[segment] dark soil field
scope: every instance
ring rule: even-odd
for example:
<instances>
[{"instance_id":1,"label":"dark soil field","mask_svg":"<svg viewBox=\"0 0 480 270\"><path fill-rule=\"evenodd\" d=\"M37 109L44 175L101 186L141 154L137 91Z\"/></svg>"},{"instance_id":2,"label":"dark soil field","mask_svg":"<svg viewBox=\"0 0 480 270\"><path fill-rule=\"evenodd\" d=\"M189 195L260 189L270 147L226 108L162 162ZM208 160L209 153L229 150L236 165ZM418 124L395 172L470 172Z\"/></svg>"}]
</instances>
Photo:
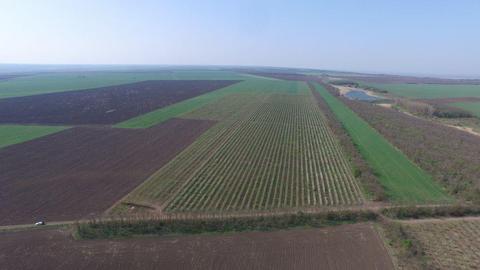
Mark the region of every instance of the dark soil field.
<instances>
[{"instance_id":1,"label":"dark soil field","mask_svg":"<svg viewBox=\"0 0 480 270\"><path fill-rule=\"evenodd\" d=\"M0 203L0 225L31 223L38 219L53 220L70 220L88 217L102 213L179 153L212 125L214 121L198 120L172 119L149 129L118 129L106 127L77 127L24 143L11 146L0 150Z\"/></svg>"},{"instance_id":2,"label":"dark soil field","mask_svg":"<svg viewBox=\"0 0 480 270\"><path fill-rule=\"evenodd\" d=\"M0 234L2 241L0 248L0 259L3 263L2 269L172 269L298 269L358 269L380 269L384 270L393 269L392 262L381 240L370 224L356 224L320 229L298 230L271 232L255 232L221 235L213 235L139 238L119 240L74 240L66 230L38 230Z\"/></svg>"},{"instance_id":3,"label":"dark soil field","mask_svg":"<svg viewBox=\"0 0 480 270\"><path fill-rule=\"evenodd\" d=\"M227 80L159 80L157 81L149 81L92 89L36 95L31 96L0 99L0 123L45 124L80 125L87 124L114 124L151 111L230 85L239 81Z\"/></svg>"}]
</instances>

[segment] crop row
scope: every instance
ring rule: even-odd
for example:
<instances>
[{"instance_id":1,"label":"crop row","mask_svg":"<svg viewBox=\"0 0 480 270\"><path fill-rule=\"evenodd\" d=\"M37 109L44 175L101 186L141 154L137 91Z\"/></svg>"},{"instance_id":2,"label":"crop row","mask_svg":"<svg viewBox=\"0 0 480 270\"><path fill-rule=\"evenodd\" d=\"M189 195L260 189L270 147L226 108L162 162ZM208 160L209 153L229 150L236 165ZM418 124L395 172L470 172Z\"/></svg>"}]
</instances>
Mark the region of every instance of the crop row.
<instances>
[{"instance_id":1,"label":"crop row","mask_svg":"<svg viewBox=\"0 0 480 270\"><path fill-rule=\"evenodd\" d=\"M359 188L352 175L351 170L333 134L326 124L324 117L310 95L296 95L272 94L269 98L263 101L249 116L238 123L221 146L198 168L182 189L168 205L167 211L204 211L227 210L257 210L294 207L349 205L361 203L363 199Z\"/></svg>"}]
</instances>

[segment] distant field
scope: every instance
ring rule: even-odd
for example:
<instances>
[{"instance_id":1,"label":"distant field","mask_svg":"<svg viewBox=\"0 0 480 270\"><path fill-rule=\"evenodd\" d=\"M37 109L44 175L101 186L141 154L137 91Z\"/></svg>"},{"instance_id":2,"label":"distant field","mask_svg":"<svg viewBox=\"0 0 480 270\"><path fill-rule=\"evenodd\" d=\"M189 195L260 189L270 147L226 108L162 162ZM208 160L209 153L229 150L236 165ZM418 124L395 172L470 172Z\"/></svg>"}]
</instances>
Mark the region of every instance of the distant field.
<instances>
[{"instance_id":1,"label":"distant field","mask_svg":"<svg viewBox=\"0 0 480 270\"><path fill-rule=\"evenodd\" d=\"M393 146L367 123L357 115L344 104L333 96L324 88L317 84L316 89L325 100L339 120L343 124L364 157L378 174L387 194L393 201L407 203L416 203L439 202L448 200L449 198L437 183L434 182L428 174L415 165L402 153Z\"/></svg>"},{"instance_id":2,"label":"distant field","mask_svg":"<svg viewBox=\"0 0 480 270\"><path fill-rule=\"evenodd\" d=\"M126 198L126 202L151 205L171 211L195 211L256 210L341 205L355 205L363 202L363 197L350 166L319 108L305 83L267 80L259 80L255 84L238 91L204 107L183 116L187 118L220 120L218 124L210 129L185 151L159 171Z\"/></svg>"},{"instance_id":3,"label":"distant field","mask_svg":"<svg viewBox=\"0 0 480 270\"><path fill-rule=\"evenodd\" d=\"M113 72L104 71L100 72L59 72L13 78L8 80L0 81L0 98L15 97L67 91L94 88L130 83L148 80L232 80L244 79L244 77L236 73L227 71L191 70L160 70L158 71L141 71L123 72L119 71Z\"/></svg>"},{"instance_id":4,"label":"distant field","mask_svg":"<svg viewBox=\"0 0 480 270\"><path fill-rule=\"evenodd\" d=\"M409 234L419 241L424 251L431 269L443 269L447 270L454 269L478 269L480 265L480 220L473 220L439 221L426 221L403 225Z\"/></svg>"},{"instance_id":5,"label":"distant field","mask_svg":"<svg viewBox=\"0 0 480 270\"><path fill-rule=\"evenodd\" d=\"M448 105L464 109L470 112L474 115L480 118L480 102L460 102L456 103L449 103Z\"/></svg>"},{"instance_id":6,"label":"distant field","mask_svg":"<svg viewBox=\"0 0 480 270\"><path fill-rule=\"evenodd\" d=\"M480 97L480 85L452 85L430 84L401 84L371 83L365 83L359 82L363 85L371 86L380 89L386 90L391 93L400 96L412 98L422 98L426 99L443 98L468 97Z\"/></svg>"},{"instance_id":7,"label":"distant field","mask_svg":"<svg viewBox=\"0 0 480 270\"><path fill-rule=\"evenodd\" d=\"M179 102L170 106L150 112L117 124L116 127L127 128L147 128L156 124L160 123L173 117L181 116L201 107L211 103L227 95L237 93L265 92L282 91L289 93L295 93L295 88L288 88L288 85L281 81L273 80L269 78L262 78L250 77L243 81L227 87L204 94L184 101Z\"/></svg>"},{"instance_id":8,"label":"distant field","mask_svg":"<svg viewBox=\"0 0 480 270\"><path fill-rule=\"evenodd\" d=\"M58 124L73 125L102 124L106 125L113 124L180 102L239 82L232 80L153 80L91 89L71 91L10 98L0 99L0 123L33 124Z\"/></svg>"},{"instance_id":9,"label":"distant field","mask_svg":"<svg viewBox=\"0 0 480 270\"><path fill-rule=\"evenodd\" d=\"M32 126L10 125L0 125L0 148L15 144L20 143L51 134L65 129L67 127L55 126Z\"/></svg>"}]
</instances>

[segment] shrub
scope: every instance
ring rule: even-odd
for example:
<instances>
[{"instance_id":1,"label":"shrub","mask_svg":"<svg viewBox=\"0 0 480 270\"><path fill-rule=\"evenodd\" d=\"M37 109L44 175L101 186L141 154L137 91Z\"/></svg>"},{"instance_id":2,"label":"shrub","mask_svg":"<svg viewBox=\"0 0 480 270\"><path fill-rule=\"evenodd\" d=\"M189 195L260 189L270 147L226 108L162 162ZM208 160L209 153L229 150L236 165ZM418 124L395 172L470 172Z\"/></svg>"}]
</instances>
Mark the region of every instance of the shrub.
<instances>
[{"instance_id":1,"label":"shrub","mask_svg":"<svg viewBox=\"0 0 480 270\"><path fill-rule=\"evenodd\" d=\"M452 107L444 105L435 105L435 110L433 113L434 116L441 118L470 118L474 117L474 115L464 109Z\"/></svg>"},{"instance_id":2,"label":"shrub","mask_svg":"<svg viewBox=\"0 0 480 270\"><path fill-rule=\"evenodd\" d=\"M450 205L446 206L412 206L387 208L381 211L383 215L393 218L402 219L415 219L433 217L456 217L471 216L480 215L480 206L472 205Z\"/></svg>"},{"instance_id":3,"label":"shrub","mask_svg":"<svg viewBox=\"0 0 480 270\"><path fill-rule=\"evenodd\" d=\"M375 220L379 217L376 213L369 211L332 211L328 212L318 213L312 214L299 212L295 214L286 214L270 216L234 217L202 219L162 219L152 218L132 219L98 220L93 220L83 223L76 224L77 233L80 238L87 239L105 238L126 237L134 235L160 235L176 233L193 234L209 232L231 232L248 231L252 230L257 231L266 231L276 229L285 229L304 226L311 227L319 227Z\"/></svg>"}]
</instances>

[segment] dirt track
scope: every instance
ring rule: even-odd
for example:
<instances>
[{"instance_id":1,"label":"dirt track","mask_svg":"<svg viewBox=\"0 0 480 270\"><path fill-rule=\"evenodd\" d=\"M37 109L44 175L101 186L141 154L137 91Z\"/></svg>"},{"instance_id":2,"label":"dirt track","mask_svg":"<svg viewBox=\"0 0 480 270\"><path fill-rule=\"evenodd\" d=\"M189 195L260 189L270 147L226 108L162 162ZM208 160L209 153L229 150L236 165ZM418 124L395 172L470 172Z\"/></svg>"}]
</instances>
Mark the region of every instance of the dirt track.
<instances>
[{"instance_id":1,"label":"dirt track","mask_svg":"<svg viewBox=\"0 0 480 270\"><path fill-rule=\"evenodd\" d=\"M42 230L1 234L0 259L4 261L4 269L115 269L276 269L393 269L391 261L377 233L367 224L358 224L320 229L298 230L271 232L256 232L208 236L153 237L119 240L73 240L68 232L60 230Z\"/></svg>"},{"instance_id":2,"label":"dirt track","mask_svg":"<svg viewBox=\"0 0 480 270\"><path fill-rule=\"evenodd\" d=\"M214 121L177 119L173 119L149 129L136 130L101 127L79 127L66 130L52 135L9 147L0 150L0 203L0 225L5 225L31 223L38 219L44 219L48 221L73 220L96 215L104 211L151 175L179 153L212 125Z\"/></svg>"},{"instance_id":3,"label":"dirt track","mask_svg":"<svg viewBox=\"0 0 480 270\"><path fill-rule=\"evenodd\" d=\"M0 99L0 123L21 123L77 125L90 124L114 124L145 113L230 85L239 81L224 80L161 80L159 81L146 81L135 83L91 89L11 98Z\"/></svg>"}]
</instances>

